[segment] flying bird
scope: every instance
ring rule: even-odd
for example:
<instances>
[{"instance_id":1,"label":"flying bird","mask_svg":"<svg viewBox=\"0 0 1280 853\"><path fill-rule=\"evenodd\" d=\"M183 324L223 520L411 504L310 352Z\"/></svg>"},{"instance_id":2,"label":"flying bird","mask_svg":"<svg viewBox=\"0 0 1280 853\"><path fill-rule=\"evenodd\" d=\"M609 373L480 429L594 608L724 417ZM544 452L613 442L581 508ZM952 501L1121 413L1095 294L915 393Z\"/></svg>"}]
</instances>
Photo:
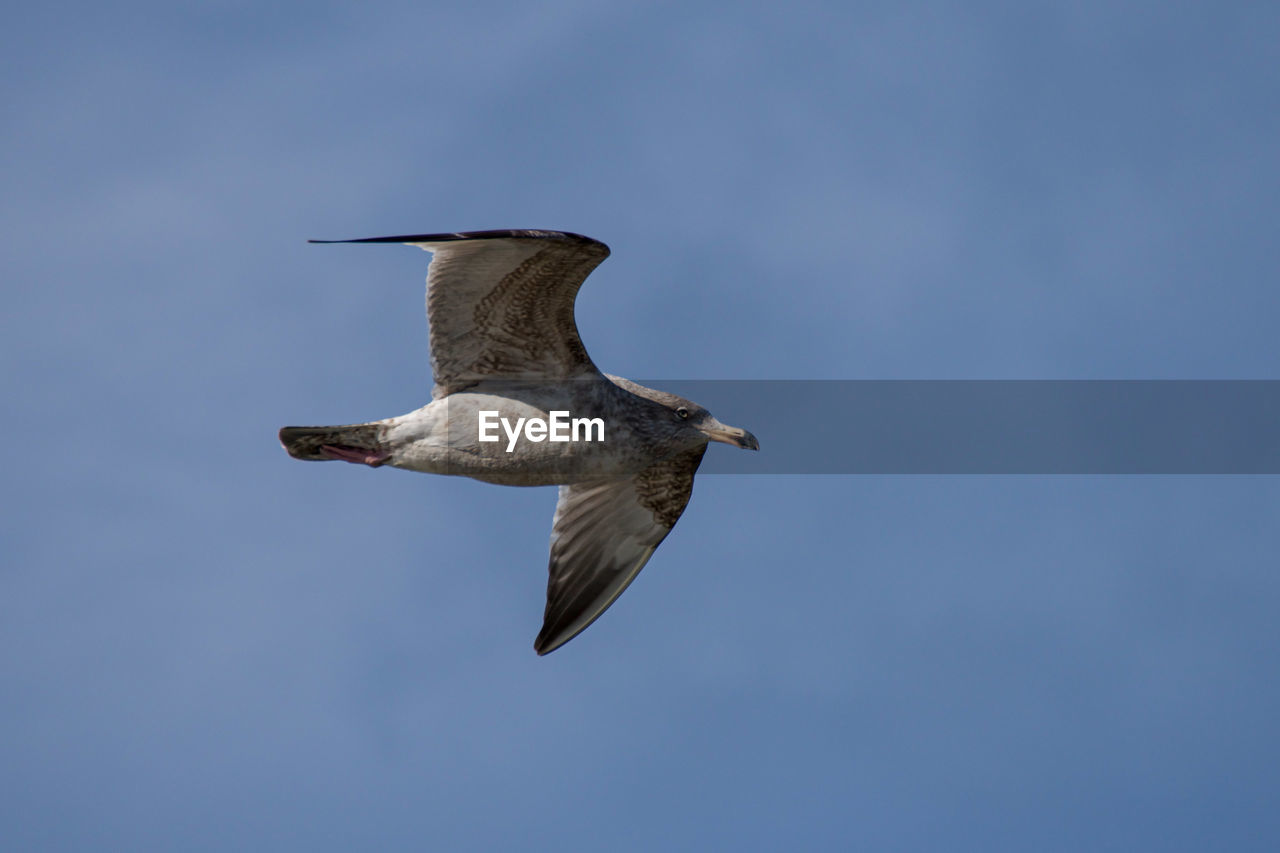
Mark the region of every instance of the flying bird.
<instances>
[{"instance_id":1,"label":"flying bird","mask_svg":"<svg viewBox=\"0 0 1280 853\"><path fill-rule=\"evenodd\" d=\"M544 624L533 645L539 656L555 650L587 628L623 593L676 523L690 499L694 476L710 440L758 451L758 440L748 431L723 425L697 403L599 371L588 355L576 327L573 304L584 279L611 253L604 243L573 233L535 230L500 230L310 242L323 243L401 243L425 249L433 255L428 268L426 305L434 386L431 403L405 415L355 425L282 428L278 438L291 457L311 461L337 460L375 467L387 465L412 471L464 476L495 484L560 486L552 528Z\"/></svg>"}]
</instances>

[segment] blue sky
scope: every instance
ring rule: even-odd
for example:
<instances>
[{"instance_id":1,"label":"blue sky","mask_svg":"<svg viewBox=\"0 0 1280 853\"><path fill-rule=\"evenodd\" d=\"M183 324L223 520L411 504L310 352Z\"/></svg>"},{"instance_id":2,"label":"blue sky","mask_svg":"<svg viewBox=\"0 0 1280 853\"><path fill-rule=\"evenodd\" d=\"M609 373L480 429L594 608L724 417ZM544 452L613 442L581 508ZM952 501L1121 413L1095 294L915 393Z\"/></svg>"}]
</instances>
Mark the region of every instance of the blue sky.
<instances>
[{"instance_id":1,"label":"blue sky","mask_svg":"<svg viewBox=\"0 0 1280 853\"><path fill-rule=\"evenodd\" d=\"M1272 477L701 477L688 512L631 590L585 635L544 660L534 656L554 492L289 460L274 439L282 424L351 422L409 412L429 395L420 251L394 246L307 246L306 239L504 227L566 228L605 240L614 252L581 292L578 325L597 364L622 376L693 379L1278 378L1275 222L1280 221L1280 13L1272 3L866 4L225 4L14 5L4 30L1 226L6 309L0 316L7 454L0 540L0 845L8 849L825 849L1276 849L1278 776L1280 479Z\"/></svg>"}]
</instances>

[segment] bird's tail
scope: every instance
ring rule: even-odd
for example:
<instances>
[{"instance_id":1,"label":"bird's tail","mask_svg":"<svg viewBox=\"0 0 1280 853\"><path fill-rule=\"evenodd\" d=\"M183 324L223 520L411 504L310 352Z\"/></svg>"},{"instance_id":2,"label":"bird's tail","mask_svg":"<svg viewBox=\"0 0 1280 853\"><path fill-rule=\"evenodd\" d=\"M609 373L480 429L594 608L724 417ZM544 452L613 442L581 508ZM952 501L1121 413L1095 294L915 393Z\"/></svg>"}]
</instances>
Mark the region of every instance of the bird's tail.
<instances>
[{"instance_id":1,"label":"bird's tail","mask_svg":"<svg viewBox=\"0 0 1280 853\"><path fill-rule=\"evenodd\" d=\"M375 466L383 464L390 456L385 440L385 425L380 422L354 425L310 427L283 427L279 433L279 440L291 457L306 461L339 460Z\"/></svg>"}]
</instances>

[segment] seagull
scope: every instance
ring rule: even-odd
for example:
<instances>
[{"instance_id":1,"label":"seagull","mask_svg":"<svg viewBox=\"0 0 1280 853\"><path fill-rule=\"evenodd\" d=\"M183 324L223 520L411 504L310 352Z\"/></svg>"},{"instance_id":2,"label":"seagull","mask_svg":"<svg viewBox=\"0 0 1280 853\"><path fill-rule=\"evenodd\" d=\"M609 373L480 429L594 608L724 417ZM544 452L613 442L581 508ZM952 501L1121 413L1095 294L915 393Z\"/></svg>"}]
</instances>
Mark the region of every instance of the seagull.
<instances>
[{"instance_id":1,"label":"seagull","mask_svg":"<svg viewBox=\"0 0 1280 853\"><path fill-rule=\"evenodd\" d=\"M559 494L552 527L546 609L533 649L541 656L552 652L586 629L625 591L681 516L690 498L694 477L710 440L758 451L758 441L749 431L724 425L697 403L598 371L579 337L574 314L575 298L587 275L611 253L606 244L578 234L540 230L495 230L310 242L407 244L430 252L426 298L433 390L431 403L405 415L356 425L281 428L278 438L291 457L302 460L344 462L466 477L495 484L524 486L559 485Z\"/></svg>"}]
</instances>

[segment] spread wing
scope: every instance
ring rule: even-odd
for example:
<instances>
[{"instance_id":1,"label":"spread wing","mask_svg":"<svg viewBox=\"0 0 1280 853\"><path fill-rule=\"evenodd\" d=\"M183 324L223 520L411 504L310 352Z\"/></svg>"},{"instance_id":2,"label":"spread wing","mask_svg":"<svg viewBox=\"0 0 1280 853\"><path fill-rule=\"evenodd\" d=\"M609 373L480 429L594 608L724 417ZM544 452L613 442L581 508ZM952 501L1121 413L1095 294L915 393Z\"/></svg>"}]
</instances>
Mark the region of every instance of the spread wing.
<instances>
[{"instance_id":1,"label":"spread wing","mask_svg":"<svg viewBox=\"0 0 1280 853\"><path fill-rule=\"evenodd\" d=\"M589 626L623 593L676 523L690 499L694 475L705 451L705 445L657 463L631 478L597 481L561 486L552 535L546 608L543 627L533 645L540 656L555 650Z\"/></svg>"},{"instance_id":2,"label":"spread wing","mask_svg":"<svg viewBox=\"0 0 1280 853\"><path fill-rule=\"evenodd\" d=\"M433 397L437 399L486 379L564 379L598 374L579 337L574 318L574 303L580 286L591 271L610 254L604 243L579 235L554 231L508 230L383 237L360 240L311 242L402 243L417 246L433 253L427 277L427 311L430 329L431 364L435 385Z\"/></svg>"}]
</instances>

